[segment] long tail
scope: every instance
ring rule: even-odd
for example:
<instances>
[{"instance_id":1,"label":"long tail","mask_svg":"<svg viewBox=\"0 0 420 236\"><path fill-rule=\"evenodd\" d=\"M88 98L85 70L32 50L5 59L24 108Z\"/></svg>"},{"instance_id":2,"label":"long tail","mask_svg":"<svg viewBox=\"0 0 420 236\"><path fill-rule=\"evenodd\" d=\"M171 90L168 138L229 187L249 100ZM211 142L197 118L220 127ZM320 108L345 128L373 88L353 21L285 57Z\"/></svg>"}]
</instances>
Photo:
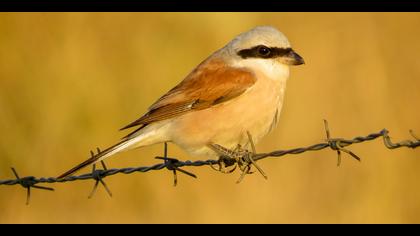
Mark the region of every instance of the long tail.
<instances>
[{"instance_id":1,"label":"long tail","mask_svg":"<svg viewBox=\"0 0 420 236\"><path fill-rule=\"evenodd\" d=\"M58 177L56 178L63 178L73 174L83 168L89 165L105 159L106 158L115 154L122 151L127 149L140 141L143 137L140 135L141 136L134 137L130 139L125 139L118 143L100 152L83 162L71 169L66 172Z\"/></svg>"}]
</instances>

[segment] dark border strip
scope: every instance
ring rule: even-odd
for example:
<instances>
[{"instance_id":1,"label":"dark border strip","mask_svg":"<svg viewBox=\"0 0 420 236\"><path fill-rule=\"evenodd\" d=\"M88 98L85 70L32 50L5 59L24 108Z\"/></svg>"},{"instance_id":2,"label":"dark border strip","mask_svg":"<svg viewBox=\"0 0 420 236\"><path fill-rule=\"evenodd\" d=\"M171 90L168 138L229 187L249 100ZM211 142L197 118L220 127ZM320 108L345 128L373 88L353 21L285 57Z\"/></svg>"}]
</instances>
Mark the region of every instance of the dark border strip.
<instances>
[{"instance_id":1,"label":"dark border strip","mask_svg":"<svg viewBox=\"0 0 420 236\"><path fill-rule=\"evenodd\" d=\"M102 12L137 11L157 11L161 12L176 11L201 11L205 12L216 11L235 12L239 11L254 12L272 12L277 11L286 12L297 11L304 12L311 11L324 12L333 11L337 12L352 11L372 11L376 12L389 11L420 11L420 0L335 0L261 0L257 1L243 0L202 0L198 1L186 0L124 0L120 1L112 0L106 0L102 1L96 0L76 0L72 1L68 0L46 0L42 1L36 0L8 0L4 1L0 1L0 11L52 11L56 12L69 11L98 11Z\"/></svg>"}]
</instances>

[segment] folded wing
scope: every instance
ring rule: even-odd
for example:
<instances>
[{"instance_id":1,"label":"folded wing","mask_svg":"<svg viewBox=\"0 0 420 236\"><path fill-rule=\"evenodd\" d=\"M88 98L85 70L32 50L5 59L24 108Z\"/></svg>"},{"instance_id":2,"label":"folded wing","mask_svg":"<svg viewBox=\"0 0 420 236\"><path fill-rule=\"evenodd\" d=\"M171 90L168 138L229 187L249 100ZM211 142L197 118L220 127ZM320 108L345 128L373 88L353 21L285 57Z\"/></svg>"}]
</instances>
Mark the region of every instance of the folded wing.
<instances>
[{"instance_id":1,"label":"folded wing","mask_svg":"<svg viewBox=\"0 0 420 236\"><path fill-rule=\"evenodd\" d=\"M228 66L220 60L213 59L209 61L205 61L201 64L193 71L180 83L175 87L169 91L154 103L149 109L147 113L138 119L121 129L122 130L133 127L140 126L124 138L128 138L139 130L151 123L176 117L195 110L206 109L216 105L230 100L237 97L242 94L256 82L256 78L253 73L243 68L237 68Z\"/></svg>"}]
</instances>

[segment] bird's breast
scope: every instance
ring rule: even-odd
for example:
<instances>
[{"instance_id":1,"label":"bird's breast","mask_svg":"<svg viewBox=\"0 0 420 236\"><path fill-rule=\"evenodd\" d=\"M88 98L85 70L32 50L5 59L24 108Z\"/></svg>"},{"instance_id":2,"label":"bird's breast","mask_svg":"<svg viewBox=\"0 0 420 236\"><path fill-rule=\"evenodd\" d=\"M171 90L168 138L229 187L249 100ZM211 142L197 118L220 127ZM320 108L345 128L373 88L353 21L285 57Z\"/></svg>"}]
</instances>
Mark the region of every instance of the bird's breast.
<instances>
[{"instance_id":1,"label":"bird's breast","mask_svg":"<svg viewBox=\"0 0 420 236\"><path fill-rule=\"evenodd\" d=\"M257 80L255 84L240 96L229 101L217 105L208 109L190 112L176 119L172 123L172 141L193 155L199 156L214 157L215 153L206 146L210 143L216 143L225 147L234 149L239 143L243 146L248 144L247 131L251 133L253 139L256 143L270 131L276 124L281 110L286 83L286 79L272 79L260 71L256 71Z\"/></svg>"}]
</instances>

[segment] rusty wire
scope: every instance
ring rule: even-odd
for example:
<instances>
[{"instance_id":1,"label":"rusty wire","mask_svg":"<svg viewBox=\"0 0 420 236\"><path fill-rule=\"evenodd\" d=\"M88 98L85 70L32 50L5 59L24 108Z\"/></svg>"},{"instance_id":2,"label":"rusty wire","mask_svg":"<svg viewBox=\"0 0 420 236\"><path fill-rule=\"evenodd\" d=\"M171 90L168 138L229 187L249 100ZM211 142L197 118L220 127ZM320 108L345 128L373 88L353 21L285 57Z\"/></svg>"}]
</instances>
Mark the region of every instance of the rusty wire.
<instances>
[{"instance_id":1,"label":"rusty wire","mask_svg":"<svg viewBox=\"0 0 420 236\"><path fill-rule=\"evenodd\" d=\"M212 168L222 172L222 166L225 167L237 165L247 165L246 173L242 170L241 178L238 181L242 180L244 175L249 173L251 164L258 168L256 161L271 157L279 157L290 154L300 154L309 151L319 151L328 147L337 152L338 158L337 166L341 164L341 152L344 152L360 162L361 158L351 151L345 148L353 144L369 141L382 137L385 146L389 149L394 149L404 147L415 149L420 146L420 139L416 136L412 130L409 131L414 140L406 140L395 143L392 142L388 130L384 129L376 133L372 133L366 136L359 136L352 139L332 138L329 129L327 121L324 120L325 129L327 138L325 142L320 143L304 147L285 150L278 150L267 153L261 153L249 152L248 156L243 158L237 159L226 157L222 157L218 160L181 161L177 159L168 157L167 150L167 144L164 145L164 153L163 157L156 157L164 162L149 166L114 169L108 169L102 161L102 169L97 169L95 164L91 172L77 176L70 176L60 179L53 177L36 177L32 176L20 177L13 167L12 170L16 179L0 180L0 185L20 185L27 189L27 203L28 205L32 188L53 191L55 189L48 187L40 186L36 184L64 183L68 182L92 179L96 181L93 189L89 196L90 199L95 192L100 182L103 185L110 196L113 196L103 179L106 177L118 174L131 174L137 172L146 172L154 170L160 170L165 168L173 172L174 176L174 186L177 186L177 171L192 177L197 178L195 174L182 169L180 167L192 166L196 167L203 166L211 166ZM215 165L219 165L219 169L214 168ZM232 173L234 169L225 173Z\"/></svg>"}]
</instances>

